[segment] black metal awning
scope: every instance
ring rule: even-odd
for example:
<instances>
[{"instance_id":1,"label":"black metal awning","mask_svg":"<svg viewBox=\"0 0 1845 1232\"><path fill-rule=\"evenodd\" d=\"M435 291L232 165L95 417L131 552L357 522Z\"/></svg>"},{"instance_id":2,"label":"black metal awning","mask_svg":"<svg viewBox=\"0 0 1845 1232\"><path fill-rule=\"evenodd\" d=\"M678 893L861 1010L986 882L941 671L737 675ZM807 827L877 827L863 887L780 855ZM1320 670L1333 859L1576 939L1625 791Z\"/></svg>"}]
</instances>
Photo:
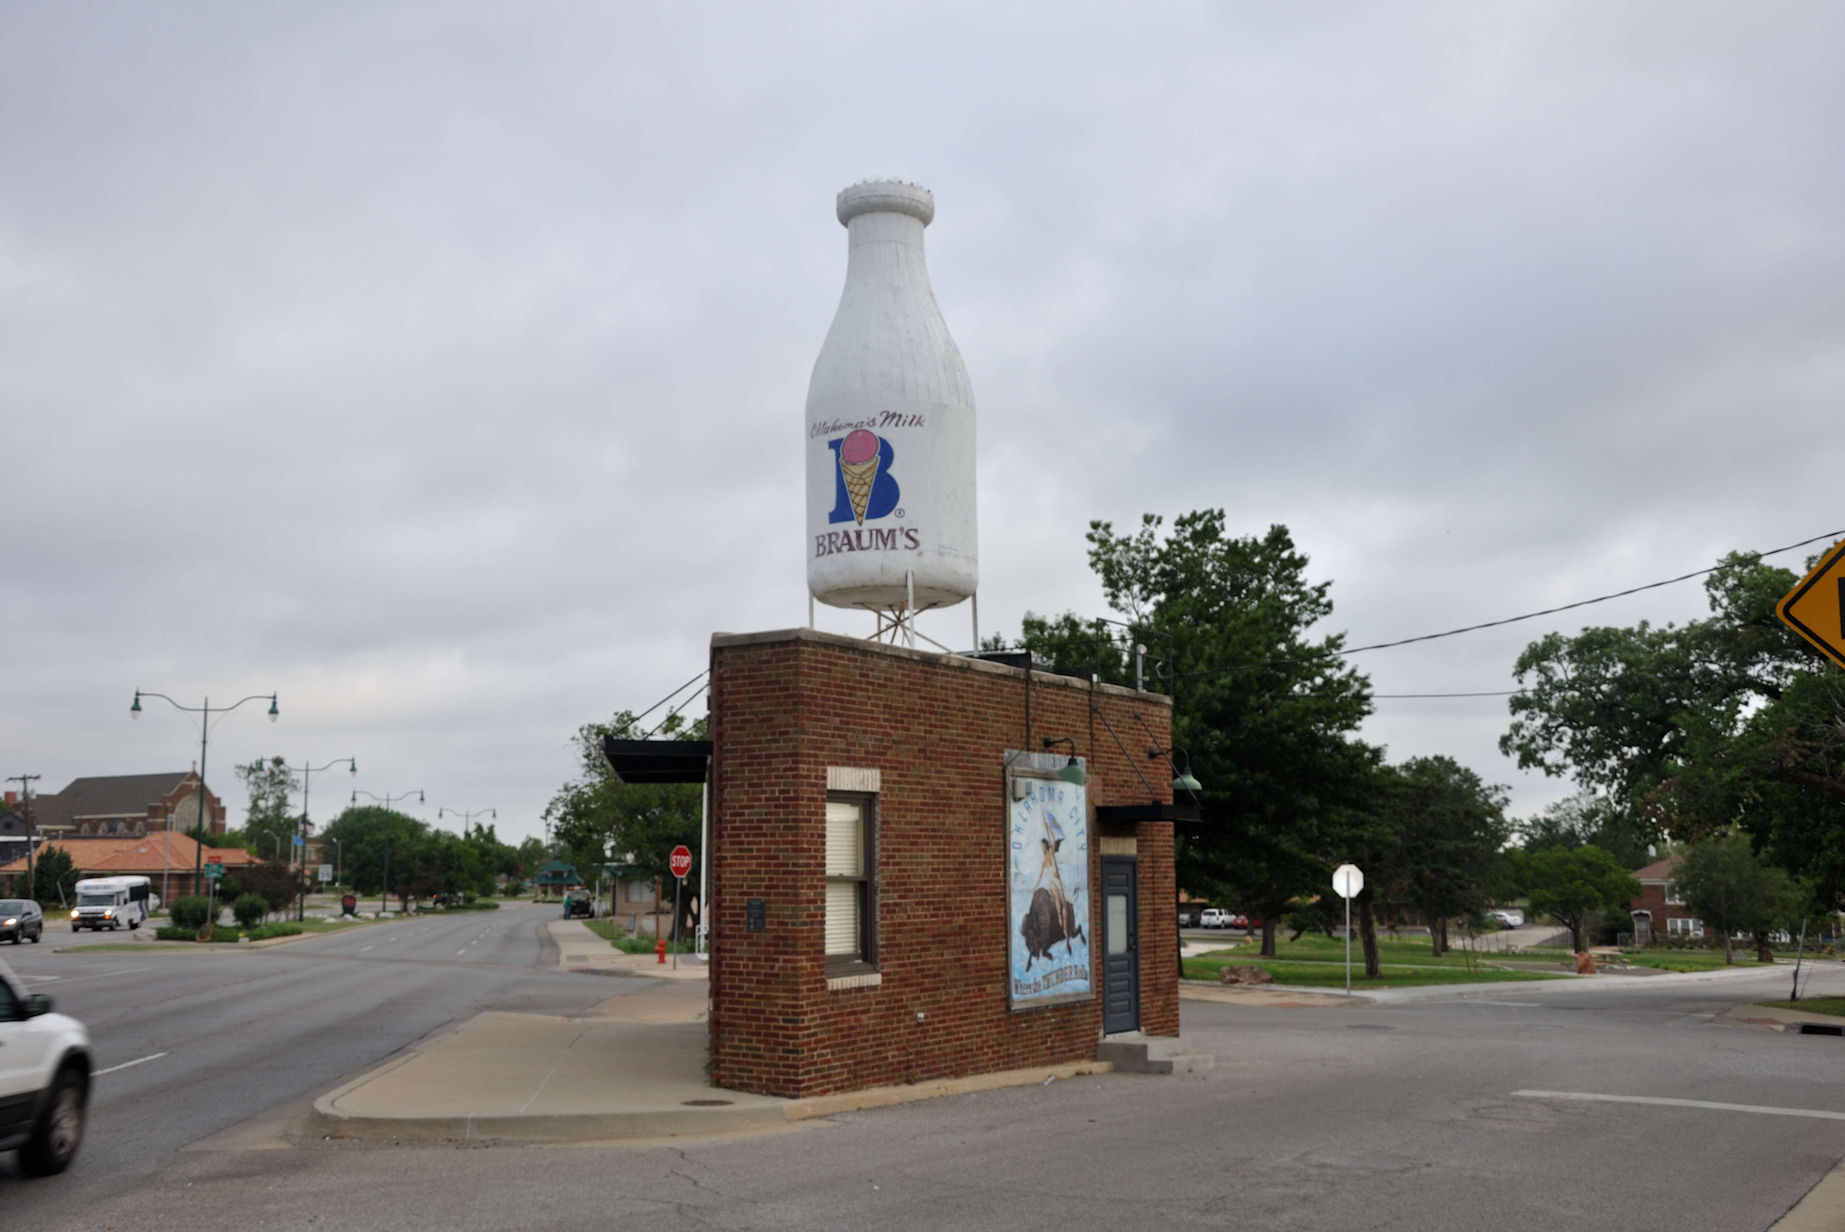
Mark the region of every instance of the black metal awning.
<instances>
[{"instance_id":1,"label":"black metal awning","mask_svg":"<svg viewBox=\"0 0 1845 1232\"><path fill-rule=\"evenodd\" d=\"M711 741L671 740L628 740L605 737L603 743L604 756L611 769L622 782L630 784L692 784L705 782L712 749Z\"/></svg>"},{"instance_id":2,"label":"black metal awning","mask_svg":"<svg viewBox=\"0 0 1845 1232\"><path fill-rule=\"evenodd\" d=\"M1201 810L1195 807L1158 803L1128 805L1098 806L1096 810L1097 822L1105 824L1129 824L1154 821L1195 824L1203 821Z\"/></svg>"}]
</instances>

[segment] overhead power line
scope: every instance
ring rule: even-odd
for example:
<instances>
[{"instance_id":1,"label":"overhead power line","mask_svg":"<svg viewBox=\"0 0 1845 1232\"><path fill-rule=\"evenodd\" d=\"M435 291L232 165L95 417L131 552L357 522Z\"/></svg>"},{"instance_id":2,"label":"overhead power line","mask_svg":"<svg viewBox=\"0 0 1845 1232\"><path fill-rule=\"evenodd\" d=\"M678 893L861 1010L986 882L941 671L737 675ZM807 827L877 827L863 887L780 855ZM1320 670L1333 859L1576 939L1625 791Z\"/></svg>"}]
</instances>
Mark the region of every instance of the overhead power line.
<instances>
[{"instance_id":1,"label":"overhead power line","mask_svg":"<svg viewBox=\"0 0 1845 1232\"><path fill-rule=\"evenodd\" d=\"M1723 566L1718 565L1677 576L1558 606L1445 631L1344 649L1340 654L1352 654L1440 639L1556 614L1671 585L1709 575ZM1759 559L1789 551L1821 541L1833 541L1845 536L1845 529L1815 536L1782 547L1747 554Z\"/></svg>"}]
</instances>

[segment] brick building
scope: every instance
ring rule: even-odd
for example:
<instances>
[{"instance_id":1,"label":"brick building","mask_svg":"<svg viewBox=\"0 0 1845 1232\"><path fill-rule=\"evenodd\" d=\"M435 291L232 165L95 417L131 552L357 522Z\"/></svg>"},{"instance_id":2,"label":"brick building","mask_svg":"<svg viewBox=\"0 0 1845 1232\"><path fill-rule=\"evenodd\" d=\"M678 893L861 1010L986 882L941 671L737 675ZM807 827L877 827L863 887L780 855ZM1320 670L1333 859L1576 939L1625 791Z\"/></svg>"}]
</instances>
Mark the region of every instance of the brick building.
<instances>
[{"instance_id":1,"label":"brick building","mask_svg":"<svg viewBox=\"0 0 1845 1232\"><path fill-rule=\"evenodd\" d=\"M73 838L128 837L169 830L189 830L198 826L200 781L196 769L183 772L77 778L55 795L34 795L30 800L31 822L38 831ZM206 833L220 834L226 831L226 807L207 786L204 788Z\"/></svg>"},{"instance_id":2,"label":"brick building","mask_svg":"<svg viewBox=\"0 0 1845 1232\"><path fill-rule=\"evenodd\" d=\"M1673 890L1672 881L1684 859L1683 855L1671 855L1635 871L1632 876L1641 884L1641 893L1629 902L1635 944L1645 945L1656 939L1702 940L1704 933L1703 922L1690 912Z\"/></svg>"},{"instance_id":3,"label":"brick building","mask_svg":"<svg viewBox=\"0 0 1845 1232\"><path fill-rule=\"evenodd\" d=\"M1179 1034L1173 822L1190 814L1172 807L1164 748L1171 741L1169 698L981 659L930 654L804 629L712 639L710 829L711 1051L713 1080L730 1088L794 1097L1095 1058L1104 1033Z\"/></svg>"}]
</instances>

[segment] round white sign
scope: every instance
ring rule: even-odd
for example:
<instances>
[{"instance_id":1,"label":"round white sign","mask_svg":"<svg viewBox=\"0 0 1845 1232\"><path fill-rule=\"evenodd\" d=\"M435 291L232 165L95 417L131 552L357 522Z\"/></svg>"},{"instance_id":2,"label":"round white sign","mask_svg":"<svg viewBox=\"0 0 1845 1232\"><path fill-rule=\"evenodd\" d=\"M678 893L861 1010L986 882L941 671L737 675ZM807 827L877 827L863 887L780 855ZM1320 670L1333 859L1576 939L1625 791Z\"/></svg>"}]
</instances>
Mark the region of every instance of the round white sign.
<instances>
[{"instance_id":1,"label":"round white sign","mask_svg":"<svg viewBox=\"0 0 1845 1232\"><path fill-rule=\"evenodd\" d=\"M1354 897L1362 891L1364 884L1363 874L1354 864L1343 864L1336 869L1333 875L1333 888L1342 898L1349 899Z\"/></svg>"}]
</instances>

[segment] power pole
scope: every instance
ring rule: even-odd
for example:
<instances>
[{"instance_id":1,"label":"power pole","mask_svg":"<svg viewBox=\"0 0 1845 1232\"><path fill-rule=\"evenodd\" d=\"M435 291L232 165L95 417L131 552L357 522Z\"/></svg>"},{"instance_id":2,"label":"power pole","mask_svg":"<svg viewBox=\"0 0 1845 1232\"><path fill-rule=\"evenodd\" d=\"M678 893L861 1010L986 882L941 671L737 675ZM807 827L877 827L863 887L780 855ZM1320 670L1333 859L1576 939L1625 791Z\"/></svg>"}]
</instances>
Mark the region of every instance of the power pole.
<instances>
[{"instance_id":1,"label":"power pole","mask_svg":"<svg viewBox=\"0 0 1845 1232\"><path fill-rule=\"evenodd\" d=\"M31 792L30 783L43 777L37 774L9 776L5 781L16 781L22 784L22 809L27 832L27 897L36 898L34 855L35 839L30 806Z\"/></svg>"}]
</instances>

